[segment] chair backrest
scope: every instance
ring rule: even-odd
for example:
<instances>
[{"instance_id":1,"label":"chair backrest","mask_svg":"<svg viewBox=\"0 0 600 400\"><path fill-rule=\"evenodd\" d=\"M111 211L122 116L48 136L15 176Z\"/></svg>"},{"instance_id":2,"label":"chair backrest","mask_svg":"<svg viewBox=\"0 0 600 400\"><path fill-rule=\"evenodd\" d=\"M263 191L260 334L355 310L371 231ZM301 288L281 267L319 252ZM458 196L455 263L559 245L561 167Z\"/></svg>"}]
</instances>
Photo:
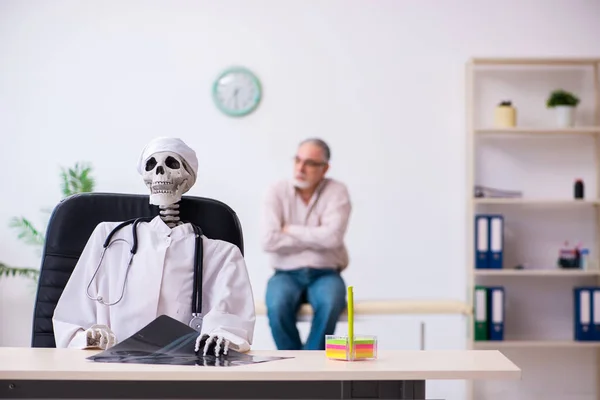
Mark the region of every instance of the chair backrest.
<instances>
[{"instance_id":1,"label":"chair backrest","mask_svg":"<svg viewBox=\"0 0 600 400\"><path fill-rule=\"evenodd\" d=\"M35 304L32 331L32 347L55 347L52 318L56 305L91 234L98 223L105 221L123 221L138 217L150 217L159 215L159 208L150 204L148 195L100 193L82 193L65 198L54 209L48 225ZM226 204L212 199L188 196L184 196L179 204L180 218L198 225L206 236L212 239L218 239L235 244L244 254L242 228L236 213Z\"/></svg>"}]
</instances>

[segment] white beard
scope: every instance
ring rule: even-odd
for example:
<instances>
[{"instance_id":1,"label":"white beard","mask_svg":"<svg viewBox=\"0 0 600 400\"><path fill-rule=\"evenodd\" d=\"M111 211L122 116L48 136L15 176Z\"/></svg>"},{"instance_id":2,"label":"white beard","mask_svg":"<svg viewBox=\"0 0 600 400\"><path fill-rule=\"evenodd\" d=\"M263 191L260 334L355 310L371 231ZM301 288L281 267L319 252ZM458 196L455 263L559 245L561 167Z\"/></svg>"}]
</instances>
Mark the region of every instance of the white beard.
<instances>
[{"instance_id":1,"label":"white beard","mask_svg":"<svg viewBox=\"0 0 600 400\"><path fill-rule=\"evenodd\" d=\"M293 179L293 182L294 186L300 189L306 189L310 187L311 186L309 182Z\"/></svg>"}]
</instances>

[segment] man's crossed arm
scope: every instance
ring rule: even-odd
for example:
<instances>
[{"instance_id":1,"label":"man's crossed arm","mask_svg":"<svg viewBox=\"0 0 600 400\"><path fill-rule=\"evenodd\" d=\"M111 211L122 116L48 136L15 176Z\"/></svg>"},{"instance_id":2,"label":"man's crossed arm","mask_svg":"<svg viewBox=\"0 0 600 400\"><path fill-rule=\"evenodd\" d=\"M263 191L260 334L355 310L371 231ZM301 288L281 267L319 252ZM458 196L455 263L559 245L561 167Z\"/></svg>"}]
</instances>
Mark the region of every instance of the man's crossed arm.
<instances>
[{"instance_id":1,"label":"man's crossed arm","mask_svg":"<svg viewBox=\"0 0 600 400\"><path fill-rule=\"evenodd\" d=\"M268 252L293 252L308 249L316 250L334 248L341 246L346 231L351 210L351 204L347 193L345 190L333 198L328 200L323 217L318 226L310 226L285 224L283 220L283 207L272 191L267 198L265 212L266 233L263 239L263 249Z\"/></svg>"}]
</instances>

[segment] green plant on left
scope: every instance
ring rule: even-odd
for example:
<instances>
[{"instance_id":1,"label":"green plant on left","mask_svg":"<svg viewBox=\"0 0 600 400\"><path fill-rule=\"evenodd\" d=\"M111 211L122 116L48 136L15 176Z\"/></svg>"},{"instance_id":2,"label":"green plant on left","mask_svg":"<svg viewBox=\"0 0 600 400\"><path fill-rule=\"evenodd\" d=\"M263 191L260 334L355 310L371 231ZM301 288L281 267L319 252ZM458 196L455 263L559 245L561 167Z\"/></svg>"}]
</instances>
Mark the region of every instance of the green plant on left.
<instances>
[{"instance_id":1,"label":"green plant on left","mask_svg":"<svg viewBox=\"0 0 600 400\"><path fill-rule=\"evenodd\" d=\"M74 194L93 191L95 184L95 180L89 175L92 169L90 165L76 163L74 168L66 170L61 167L61 187L64 198Z\"/></svg>"},{"instance_id":2,"label":"green plant on left","mask_svg":"<svg viewBox=\"0 0 600 400\"><path fill-rule=\"evenodd\" d=\"M79 193L94 191L95 181L91 175L92 167L86 164L76 163L74 167L66 169L62 167L60 175L61 181L61 189L63 198ZM13 217L10 221L9 226L18 231L17 238L28 244L37 247L38 256L45 242L44 234L39 230L35 226L30 220L24 217ZM37 281L39 274L39 270L33 268L19 267L10 267L0 262L0 277L5 276L21 276L30 278ZM42 210L48 214L50 210Z\"/></svg>"}]
</instances>

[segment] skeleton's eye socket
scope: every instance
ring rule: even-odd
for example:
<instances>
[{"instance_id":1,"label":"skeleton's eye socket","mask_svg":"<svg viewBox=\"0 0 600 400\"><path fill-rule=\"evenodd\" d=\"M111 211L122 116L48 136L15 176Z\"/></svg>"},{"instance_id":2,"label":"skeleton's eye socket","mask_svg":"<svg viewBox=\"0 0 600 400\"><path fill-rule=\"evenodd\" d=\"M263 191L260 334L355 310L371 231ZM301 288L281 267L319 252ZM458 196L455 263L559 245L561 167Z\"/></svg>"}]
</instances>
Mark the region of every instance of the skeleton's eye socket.
<instances>
[{"instance_id":1,"label":"skeleton's eye socket","mask_svg":"<svg viewBox=\"0 0 600 400\"><path fill-rule=\"evenodd\" d=\"M157 163L156 159L153 157L152 157L146 162L145 169L146 171L150 171L154 169L156 167Z\"/></svg>"},{"instance_id":2,"label":"skeleton's eye socket","mask_svg":"<svg viewBox=\"0 0 600 400\"><path fill-rule=\"evenodd\" d=\"M171 156L168 156L165 161L165 165L169 168L172 169L178 169L180 168L180 164L178 160Z\"/></svg>"}]
</instances>

